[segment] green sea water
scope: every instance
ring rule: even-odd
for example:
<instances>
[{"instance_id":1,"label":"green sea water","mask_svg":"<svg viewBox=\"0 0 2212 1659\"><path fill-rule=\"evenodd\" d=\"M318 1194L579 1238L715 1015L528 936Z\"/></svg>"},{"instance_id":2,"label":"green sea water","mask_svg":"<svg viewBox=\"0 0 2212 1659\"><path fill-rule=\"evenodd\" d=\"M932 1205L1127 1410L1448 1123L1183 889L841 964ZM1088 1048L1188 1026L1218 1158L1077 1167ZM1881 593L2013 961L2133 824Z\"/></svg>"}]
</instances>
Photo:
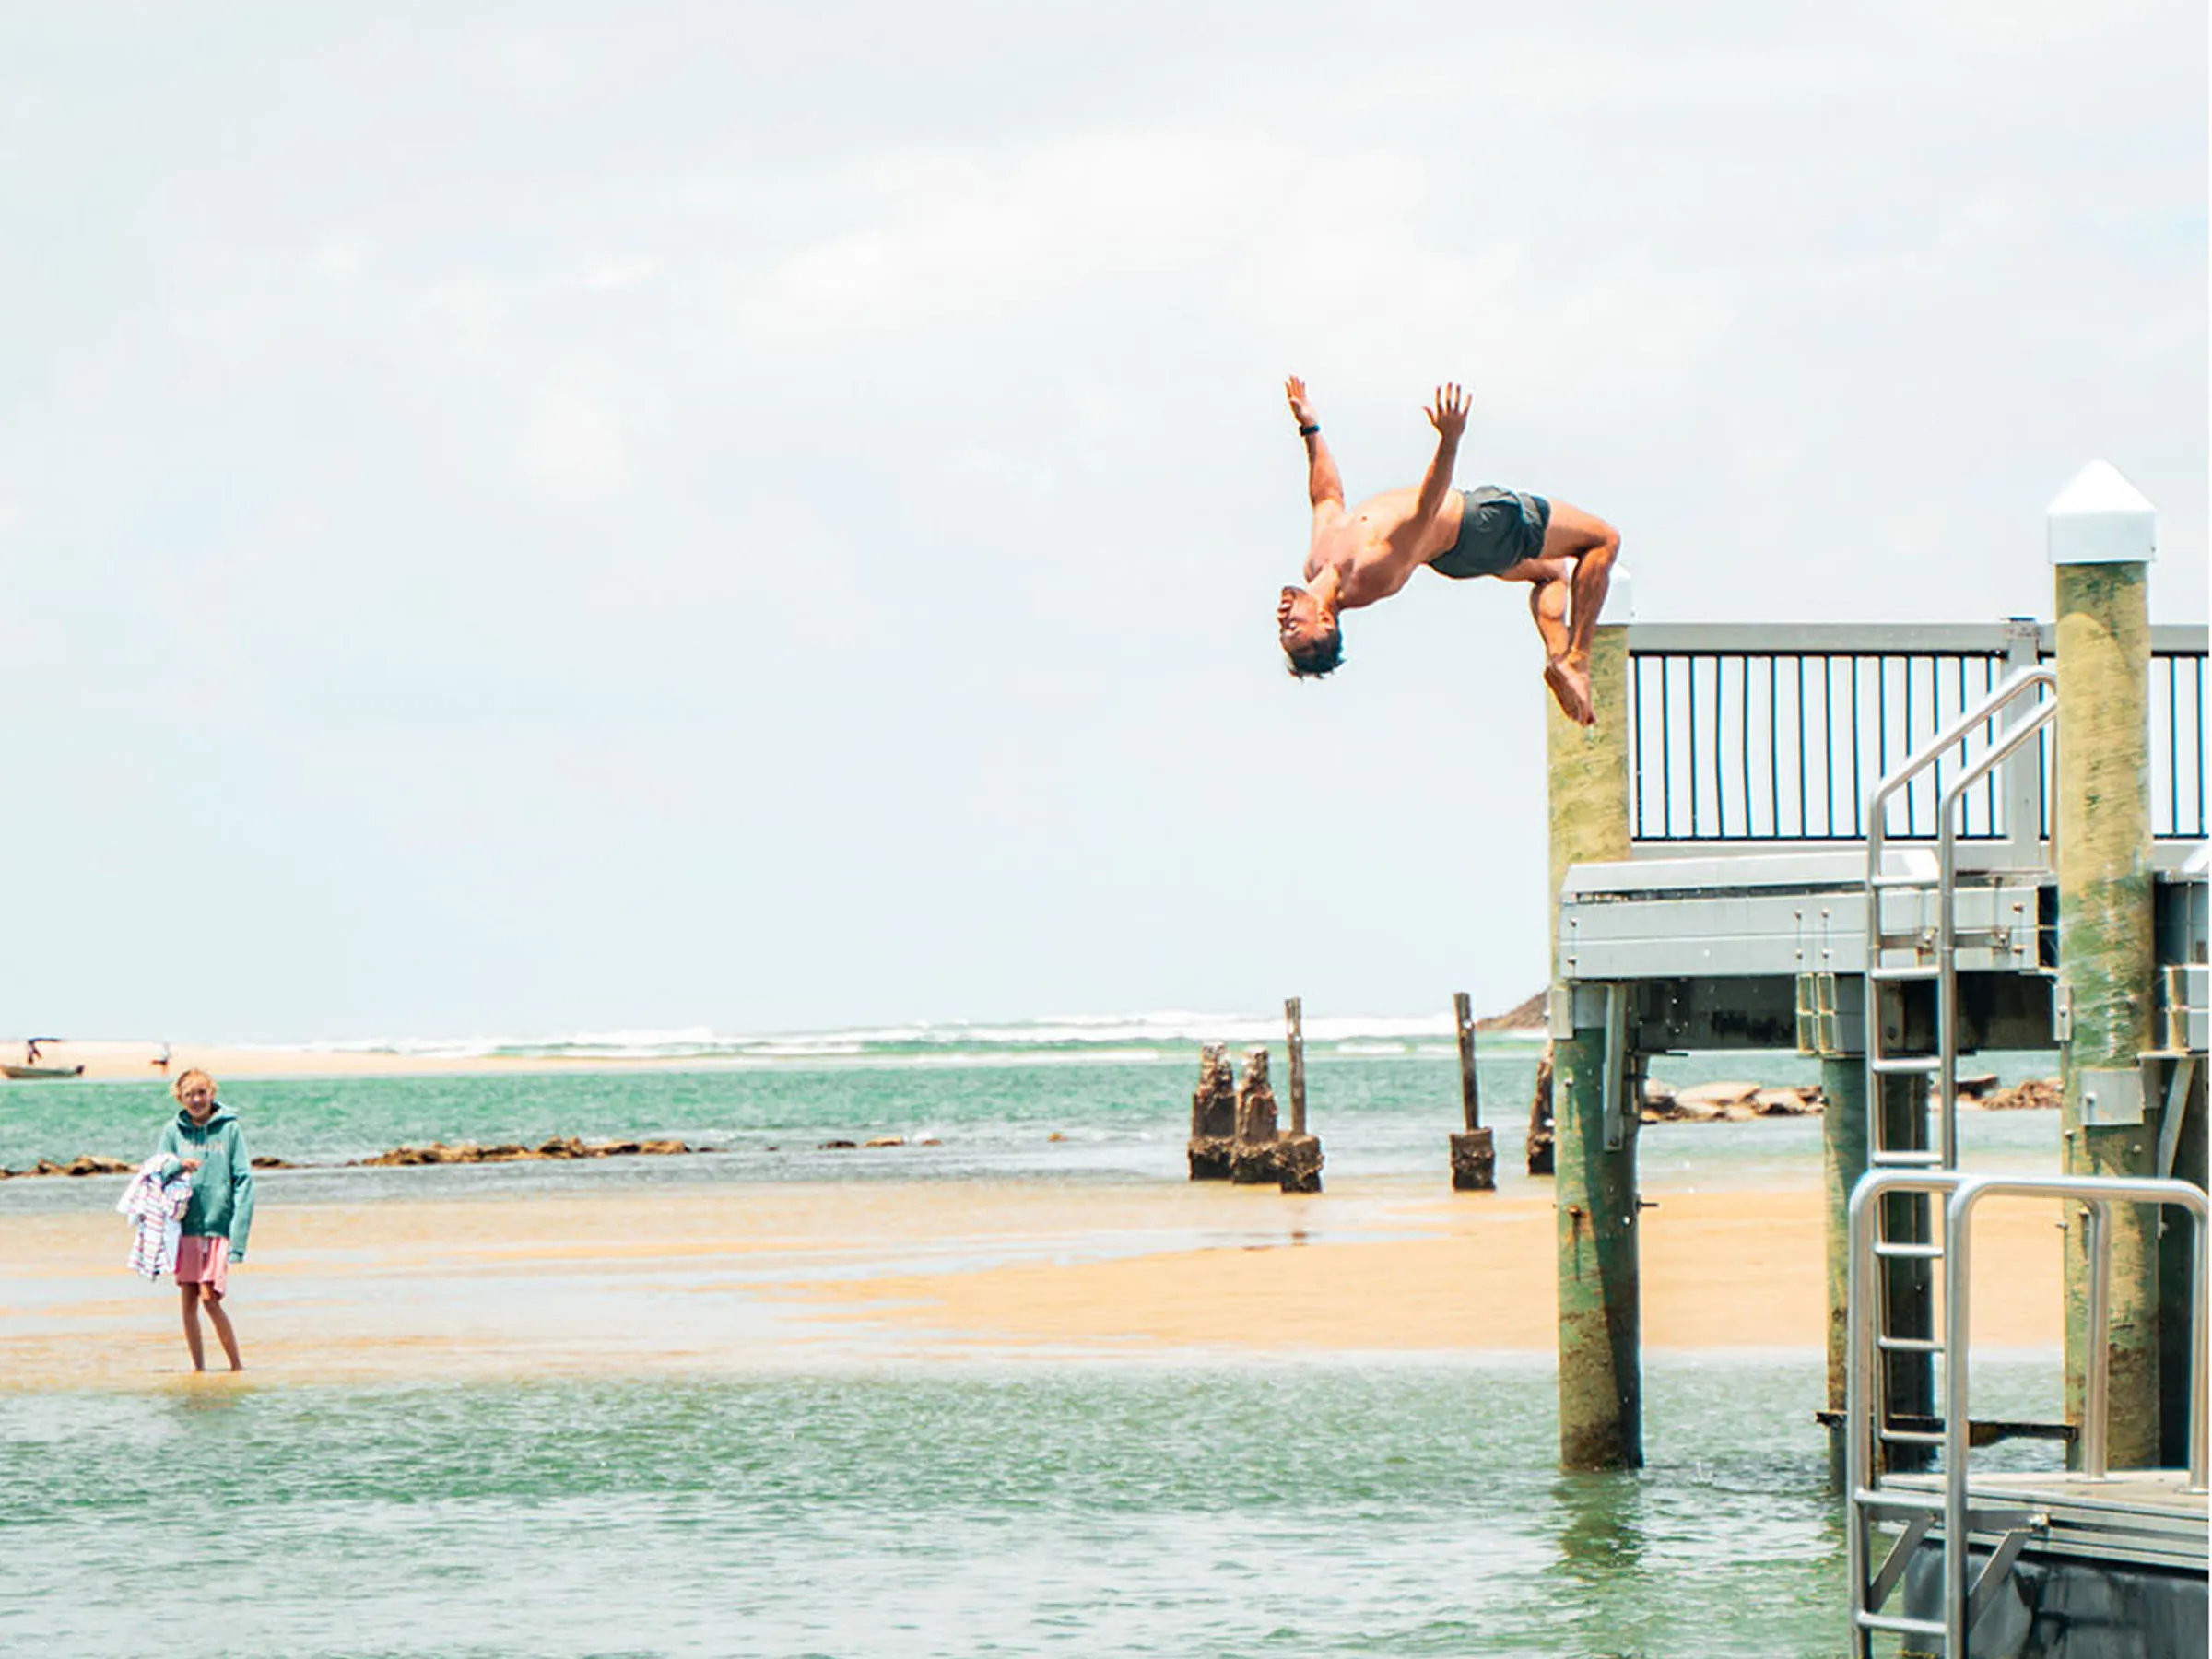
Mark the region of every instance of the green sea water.
<instances>
[{"instance_id":1,"label":"green sea water","mask_svg":"<svg viewBox=\"0 0 2212 1659\"><path fill-rule=\"evenodd\" d=\"M1642 1472L1568 1477L1556 1469L1555 1381L1548 1362L1503 1360L972 1361L847 1359L713 1381L181 1387L0 1394L0 1655L402 1656L1144 1654L1805 1655L1841 1653L1842 1534L1812 1411L1823 1390L1818 1352L1650 1357ZM515 1198L668 1183L1003 1178L1134 1186L1182 1180L1190 1056L997 1055L922 1061L869 1057L662 1072L238 1082L225 1089L258 1150L316 1167L264 1174L261 1206L477 1194ZM1458 1123L1456 1065L1447 1053L1318 1055L1310 1093L1334 1174L1442 1179L1444 1135ZM141 1156L169 1109L159 1084L130 1082L0 1093L0 1164L92 1151ZM1641 1155L1647 1190L1816 1180L1820 1124L1811 1118L1646 1127ZM713 1152L582 1164L369 1170L344 1161L400 1142L543 1138L677 1135ZM1977 1159L2046 1168L2057 1149L2054 1113L1979 1113L1966 1126ZM2040 1357L1977 1368L1977 1410L2024 1417L2053 1411L2054 1365ZM1532 1050L1485 1060L1503 1182L1516 1186ZM0 1182L0 1214L106 1206L119 1181ZM1705 1074L1810 1080L1784 1056L1711 1065ZM940 1146L830 1151L823 1142L874 1134L927 1135Z\"/></svg>"},{"instance_id":2,"label":"green sea water","mask_svg":"<svg viewBox=\"0 0 2212 1659\"><path fill-rule=\"evenodd\" d=\"M0 1652L51 1655L494 1656L1118 1654L1807 1656L1841 1653L1841 1531L1806 1405L1818 1386L1818 1357L1654 1360L1647 1377L1648 1468L1637 1474L1558 1474L1552 1375L1544 1364L1270 1363L1214 1367L1078 1364L839 1370L748 1382L267 1389L0 1397Z\"/></svg>"}]
</instances>

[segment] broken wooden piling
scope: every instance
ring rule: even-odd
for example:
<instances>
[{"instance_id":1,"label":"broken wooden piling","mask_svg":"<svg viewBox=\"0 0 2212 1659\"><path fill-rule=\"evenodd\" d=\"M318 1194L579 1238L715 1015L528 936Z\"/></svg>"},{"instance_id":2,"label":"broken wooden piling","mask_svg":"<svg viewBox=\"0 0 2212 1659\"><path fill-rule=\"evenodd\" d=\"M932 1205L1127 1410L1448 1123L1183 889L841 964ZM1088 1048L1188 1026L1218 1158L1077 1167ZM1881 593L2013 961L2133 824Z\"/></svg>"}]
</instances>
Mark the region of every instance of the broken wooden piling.
<instances>
[{"instance_id":1,"label":"broken wooden piling","mask_svg":"<svg viewBox=\"0 0 2212 1659\"><path fill-rule=\"evenodd\" d=\"M1458 1039L1464 1131L1450 1135L1450 1155L1453 1188L1456 1191L1488 1191L1495 1189L1495 1155L1491 1130L1481 1125L1475 1029L1468 993L1454 993L1454 1015Z\"/></svg>"},{"instance_id":2,"label":"broken wooden piling","mask_svg":"<svg viewBox=\"0 0 2212 1659\"><path fill-rule=\"evenodd\" d=\"M1276 1147L1278 1137L1277 1107L1269 1079L1268 1052L1263 1045L1248 1050L1244 1076L1236 1087L1234 1100L1234 1137L1230 1155L1230 1180L1236 1184L1255 1184L1277 1180Z\"/></svg>"},{"instance_id":3,"label":"broken wooden piling","mask_svg":"<svg viewBox=\"0 0 2212 1659\"><path fill-rule=\"evenodd\" d=\"M1194 1181L1228 1180L1230 1173L1230 1151L1236 1134L1237 1089L1224 1044L1211 1043L1201 1048L1199 1081L1193 1094L1191 1133L1187 1149L1190 1179Z\"/></svg>"},{"instance_id":4,"label":"broken wooden piling","mask_svg":"<svg viewBox=\"0 0 2212 1659\"><path fill-rule=\"evenodd\" d=\"M1553 1069L1551 1045L1548 1040L1537 1064L1525 1145L1527 1172L1532 1176L1547 1176L1555 1173L1553 1097Z\"/></svg>"},{"instance_id":5,"label":"broken wooden piling","mask_svg":"<svg viewBox=\"0 0 2212 1659\"><path fill-rule=\"evenodd\" d=\"M1280 1190L1286 1193L1319 1193L1324 1157L1319 1140L1307 1131L1301 1002L1294 997L1285 1001L1291 1115L1290 1132L1279 1137L1276 1146L1276 1169Z\"/></svg>"}]
</instances>

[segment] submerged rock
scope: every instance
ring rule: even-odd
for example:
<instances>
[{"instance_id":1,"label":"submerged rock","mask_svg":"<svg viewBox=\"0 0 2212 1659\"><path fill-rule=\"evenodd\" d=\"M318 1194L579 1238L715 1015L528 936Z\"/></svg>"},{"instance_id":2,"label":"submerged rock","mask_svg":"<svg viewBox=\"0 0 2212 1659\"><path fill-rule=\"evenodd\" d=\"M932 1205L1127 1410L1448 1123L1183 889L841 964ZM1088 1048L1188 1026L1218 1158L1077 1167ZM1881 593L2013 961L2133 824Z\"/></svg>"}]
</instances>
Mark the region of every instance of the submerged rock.
<instances>
[{"instance_id":1,"label":"submerged rock","mask_svg":"<svg viewBox=\"0 0 2212 1659\"><path fill-rule=\"evenodd\" d=\"M390 1167L543 1160L565 1160L629 1156L682 1154L694 1149L679 1140L585 1142L575 1136L556 1136L533 1148L512 1143L480 1145L474 1143L447 1144L434 1141L426 1146L403 1147L353 1162L362 1167Z\"/></svg>"},{"instance_id":2,"label":"submerged rock","mask_svg":"<svg viewBox=\"0 0 2212 1659\"><path fill-rule=\"evenodd\" d=\"M1981 1097L1979 1103L1985 1110L2054 1110L2060 1107L2062 1093L2059 1078L2027 1079L2012 1087L1994 1089ZM1967 1092L1962 1085L1960 1090L1962 1096Z\"/></svg>"}]
</instances>

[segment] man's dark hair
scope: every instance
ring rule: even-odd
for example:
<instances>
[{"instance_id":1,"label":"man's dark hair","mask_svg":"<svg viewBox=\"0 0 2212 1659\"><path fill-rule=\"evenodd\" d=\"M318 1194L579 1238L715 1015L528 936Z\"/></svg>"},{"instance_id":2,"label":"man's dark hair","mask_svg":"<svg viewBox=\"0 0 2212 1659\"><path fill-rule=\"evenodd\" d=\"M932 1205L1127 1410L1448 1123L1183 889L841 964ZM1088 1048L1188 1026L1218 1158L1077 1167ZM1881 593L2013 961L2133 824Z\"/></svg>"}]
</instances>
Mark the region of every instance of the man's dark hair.
<instances>
[{"instance_id":1,"label":"man's dark hair","mask_svg":"<svg viewBox=\"0 0 2212 1659\"><path fill-rule=\"evenodd\" d=\"M1341 665L1343 650L1340 626L1332 626L1327 632L1297 648L1284 646L1292 677L1301 678L1324 677Z\"/></svg>"}]
</instances>

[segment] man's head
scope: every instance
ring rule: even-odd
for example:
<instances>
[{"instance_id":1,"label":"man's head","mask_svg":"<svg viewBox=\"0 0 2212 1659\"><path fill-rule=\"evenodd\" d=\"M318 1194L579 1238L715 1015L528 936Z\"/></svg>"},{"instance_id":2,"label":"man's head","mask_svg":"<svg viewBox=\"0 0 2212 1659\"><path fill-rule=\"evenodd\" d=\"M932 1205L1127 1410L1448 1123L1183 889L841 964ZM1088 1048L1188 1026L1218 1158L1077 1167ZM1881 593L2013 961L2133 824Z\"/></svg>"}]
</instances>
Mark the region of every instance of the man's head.
<instances>
[{"instance_id":1,"label":"man's head","mask_svg":"<svg viewBox=\"0 0 2212 1659\"><path fill-rule=\"evenodd\" d=\"M1282 589L1277 611L1279 641L1287 656L1290 672L1298 678L1324 676L1339 665L1342 656L1341 630L1335 613L1305 587L1286 586Z\"/></svg>"}]
</instances>

